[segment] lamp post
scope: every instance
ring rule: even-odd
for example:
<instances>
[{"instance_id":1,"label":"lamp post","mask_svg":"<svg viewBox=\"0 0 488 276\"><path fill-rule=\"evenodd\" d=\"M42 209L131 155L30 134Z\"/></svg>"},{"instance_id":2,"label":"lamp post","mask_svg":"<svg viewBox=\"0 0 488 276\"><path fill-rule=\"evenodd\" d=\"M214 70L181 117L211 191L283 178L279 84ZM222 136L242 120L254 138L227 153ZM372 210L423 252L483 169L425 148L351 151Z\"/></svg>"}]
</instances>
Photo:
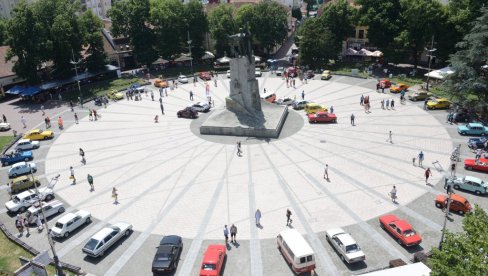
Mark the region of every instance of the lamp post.
<instances>
[{"instance_id":1,"label":"lamp post","mask_svg":"<svg viewBox=\"0 0 488 276\"><path fill-rule=\"evenodd\" d=\"M433 48L434 44L434 36L432 36L432 42L431 47L430 49L424 48L429 54L426 56L429 57L428 72L427 79L426 90L429 91L429 81L430 77L431 67L432 58L434 58L436 57L431 54L437 50L436 48Z\"/></svg>"},{"instance_id":2,"label":"lamp post","mask_svg":"<svg viewBox=\"0 0 488 276\"><path fill-rule=\"evenodd\" d=\"M193 62L191 47L192 40L190 38L189 29L187 32L188 39L187 41L189 49L190 58L191 58L190 62L191 68L191 74L193 77L193 65L192 60Z\"/></svg>"},{"instance_id":3,"label":"lamp post","mask_svg":"<svg viewBox=\"0 0 488 276\"><path fill-rule=\"evenodd\" d=\"M76 76L77 84L79 92L80 98L80 104L82 108L83 106L83 98L80 86L80 83L78 75L77 66L81 61L81 59L80 59L77 61L75 61L73 48L72 50L72 57L73 59L69 62L74 65Z\"/></svg>"},{"instance_id":4,"label":"lamp post","mask_svg":"<svg viewBox=\"0 0 488 276\"><path fill-rule=\"evenodd\" d=\"M449 215L450 205L451 203L452 187L451 185L447 184L447 177L446 179L446 187L448 195L447 202L446 211L443 225L442 232L438 248L440 250L442 250L443 240L444 242L444 237L446 229L447 220Z\"/></svg>"}]
</instances>

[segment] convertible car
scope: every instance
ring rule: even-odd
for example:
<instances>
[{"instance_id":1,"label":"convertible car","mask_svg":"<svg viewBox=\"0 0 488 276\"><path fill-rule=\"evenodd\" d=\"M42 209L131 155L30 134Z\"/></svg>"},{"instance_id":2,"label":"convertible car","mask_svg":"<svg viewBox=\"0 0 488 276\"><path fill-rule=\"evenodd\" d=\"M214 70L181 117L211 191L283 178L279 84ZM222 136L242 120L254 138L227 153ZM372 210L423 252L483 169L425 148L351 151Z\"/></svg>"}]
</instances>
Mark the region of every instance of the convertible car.
<instances>
[{"instance_id":1,"label":"convertible car","mask_svg":"<svg viewBox=\"0 0 488 276\"><path fill-rule=\"evenodd\" d=\"M29 161L33 159L33 156L32 151L23 151L21 152L17 152L9 154L4 155L0 157L0 161L3 166L7 166L7 165L16 163L22 161Z\"/></svg>"}]
</instances>

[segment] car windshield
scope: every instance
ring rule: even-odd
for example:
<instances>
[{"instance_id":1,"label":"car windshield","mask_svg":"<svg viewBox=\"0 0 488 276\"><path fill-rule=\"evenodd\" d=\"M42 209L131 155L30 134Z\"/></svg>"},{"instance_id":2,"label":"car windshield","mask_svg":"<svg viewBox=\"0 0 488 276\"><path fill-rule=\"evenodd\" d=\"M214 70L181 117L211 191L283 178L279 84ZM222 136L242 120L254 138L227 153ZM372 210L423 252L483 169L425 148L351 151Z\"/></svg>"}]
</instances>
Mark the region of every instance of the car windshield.
<instances>
[{"instance_id":1,"label":"car windshield","mask_svg":"<svg viewBox=\"0 0 488 276\"><path fill-rule=\"evenodd\" d=\"M56 222L55 227L60 229L64 229L63 228L64 225L62 223L58 222Z\"/></svg>"},{"instance_id":2,"label":"car windshield","mask_svg":"<svg viewBox=\"0 0 488 276\"><path fill-rule=\"evenodd\" d=\"M158 255L157 260L160 261L168 261L172 259L172 254L165 254L167 253Z\"/></svg>"},{"instance_id":3,"label":"car windshield","mask_svg":"<svg viewBox=\"0 0 488 276\"><path fill-rule=\"evenodd\" d=\"M351 253L356 252L361 250L359 246L357 244L354 244L346 246L346 253Z\"/></svg>"},{"instance_id":4,"label":"car windshield","mask_svg":"<svg viewBox=\"0 0 488 276\"><path fill-rule=\"evenodd\" d=\"M16 195L13 199L13 202L16 203L20 202L20 200Z\"/></svg>"},{"instance_id":5,"label":"car windshield","mask_svg":"<svg viewBox=\"0 0 488 276\"><path fill-rule=\"evenodd\" d=\"M204 264L206 263L202 264L202 270L216 270L216 265L214 264Z\"/></svg>"},{"instance_id":6,"label":"car windshield","mask_svg":"<svg viewBox=\"0 0 488 276\"><path fill-rule=\"evenodd\" d=\"M403 235L406 237L410 237L415 235L417 233L413 230L408 230L404 231Z\"/></svg>"},{"instance_id":7,"label":"car windshield","mask_svg":"<svg viewBox=\"0 0 488 276\"><path fill-rule=\"evenodd\" d=\"M85 249L90 250L94 250L99 242L98 240L94 239L90 239L86 244L84 247Z\"/></svg>"}]
</instances>

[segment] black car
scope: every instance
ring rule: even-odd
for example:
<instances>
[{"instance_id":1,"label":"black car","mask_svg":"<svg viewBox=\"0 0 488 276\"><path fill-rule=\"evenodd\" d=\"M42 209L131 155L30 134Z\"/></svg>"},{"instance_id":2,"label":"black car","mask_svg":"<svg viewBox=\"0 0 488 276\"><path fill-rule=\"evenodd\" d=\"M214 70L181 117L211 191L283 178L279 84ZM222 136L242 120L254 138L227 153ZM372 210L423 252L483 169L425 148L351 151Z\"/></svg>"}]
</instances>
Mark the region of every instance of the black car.
<instances>
[{"instance_id":1,"label":"black car","mask_svg":"<svg viewBox=\"0 0 488 276\"><path fill-rule=\"evenodd\" d=\"M315 75L313 71L311 70L309 70L305 72L305 74L308 80L309 79L313 79Z\"/></svg>"},{"instance_id":2,"label":"black car","mask_svg":"<svg viewBox=\"0 0 488 276\"><path fill-rule=\"evenodd\" d=\"M170 235L168 236L164 236L160 242L159 246L157 247L157 251L154 257L152 264L152 273L158 273L171 272L175 271L178 263L181 252L183 247L182 238L176 235Z\"/></svg>"},{"instance_id":3,"label":"black car","mask_svg":"<svg viewBox=\"0 0 488 276\"><path fill-rule=\"evenodd\" d=\"M479 118L478 118L477 114L473 113L463 112L455 112L453 116L453 120L455 123L462 122L471 122L478 121Z\"/></svg>"},{"instance_id":4,"label":"black car","mask_svg":"<svg viewBox=\"0 0 488 276\"><path fill-rule=\"evenodd\" d=\"M186 107L186 108L177 112L177 117L180 118L189 118L194 119L198 117L198 112L196 111L191 107Z\"/></svg>"}]
</instances>

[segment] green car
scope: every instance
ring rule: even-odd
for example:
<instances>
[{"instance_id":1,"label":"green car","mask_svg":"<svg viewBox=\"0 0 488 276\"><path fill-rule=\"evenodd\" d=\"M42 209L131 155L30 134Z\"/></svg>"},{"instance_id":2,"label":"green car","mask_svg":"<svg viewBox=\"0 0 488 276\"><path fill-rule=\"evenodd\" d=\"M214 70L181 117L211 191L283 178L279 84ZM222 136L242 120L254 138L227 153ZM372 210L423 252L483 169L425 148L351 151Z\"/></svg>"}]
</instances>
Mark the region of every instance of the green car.
<instances>
[{"instance_id":1,"label":"green car","mask_svg":"<svg viewBox=\"0 0 488 276\"><path fill-rule=\"evenodd\" d=\"M488 183L487 183L480 179L475 177L470 176L466 176L462 178L455 177L453 178L446 178L446 186L448 185L452 185L454 189L460 189L472 192L478 195L486 194L487 192L488 187Z\"/></svg>"},{"instance_id":2,"label":"green car","mask_svg":"<svg viewBox=\"0 0 488 276\"><path fill-rule=\"evenodd\" d=\"M21 191L32 188L33 188L35 184L36 186L40 186L40 181L35 177L33 177L29 175L23 175L25 176L20 176L12 180L11 189L13 194L15 194Z\"/></svg>"}]
</instances>

